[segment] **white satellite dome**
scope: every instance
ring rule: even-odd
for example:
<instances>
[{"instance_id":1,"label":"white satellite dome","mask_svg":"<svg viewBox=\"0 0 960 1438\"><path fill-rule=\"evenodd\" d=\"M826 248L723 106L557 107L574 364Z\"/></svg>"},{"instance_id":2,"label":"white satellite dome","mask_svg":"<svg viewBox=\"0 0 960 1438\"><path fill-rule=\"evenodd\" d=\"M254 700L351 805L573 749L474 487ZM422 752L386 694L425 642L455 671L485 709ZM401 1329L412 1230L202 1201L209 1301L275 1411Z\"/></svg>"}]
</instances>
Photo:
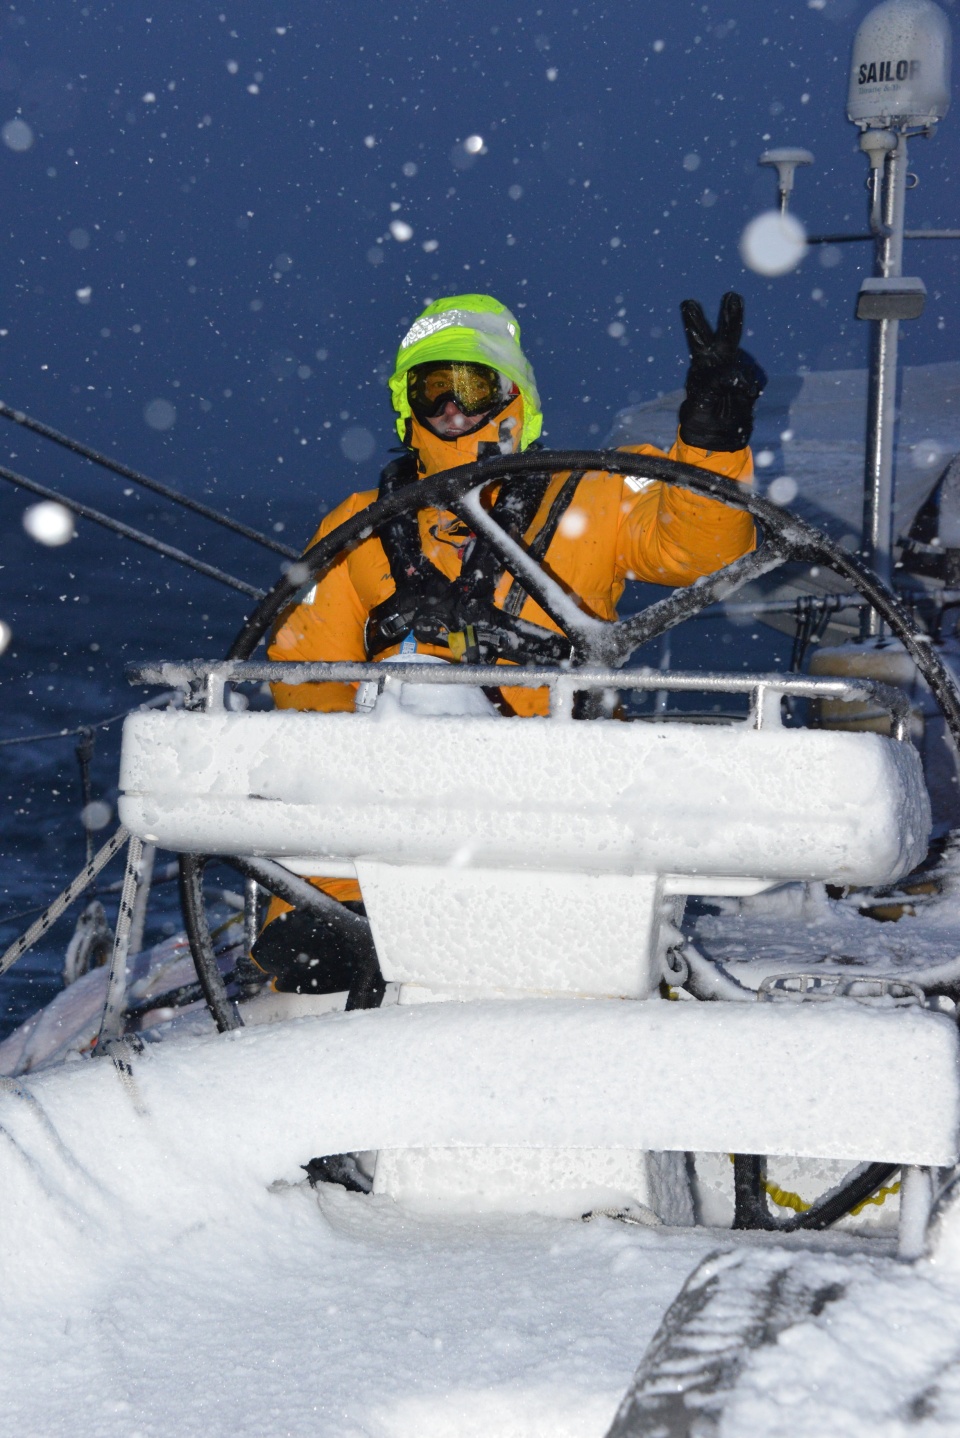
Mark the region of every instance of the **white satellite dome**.
<instances>
[{"instance_id":1,"label":"white satellite dome","mask_svg":"<svg viewBox=\"0 0 960 1438\"><path fill-rule=\"evenodd\" d=\"M946 115L950 101L951 30L945 13L931 0L885 0L866 15L856 33L853 48L847 109L848 118L863 128L879 128L934 125Z\"/></svg>"}]
</instances>

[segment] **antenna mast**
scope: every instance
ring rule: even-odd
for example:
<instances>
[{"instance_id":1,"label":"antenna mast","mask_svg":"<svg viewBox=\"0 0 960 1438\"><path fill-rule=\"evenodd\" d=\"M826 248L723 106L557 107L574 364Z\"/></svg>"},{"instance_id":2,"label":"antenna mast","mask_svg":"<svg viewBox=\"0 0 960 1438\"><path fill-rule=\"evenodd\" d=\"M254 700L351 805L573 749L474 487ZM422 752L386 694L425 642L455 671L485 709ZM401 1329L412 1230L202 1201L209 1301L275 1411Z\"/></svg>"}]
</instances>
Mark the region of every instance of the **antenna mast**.
<instances>
[{"instance_id":1,"label":"antenna mast","mask_svg":"<svg viewBox=\"0 0 960 1438\"><path fill-rule=\"evenodd\" d=\"M848 118L861 128L860 146L870 163L870 228L875 244L875 275L863 281L858 297L856 315L872 323L865 463L862 547L866 561L888 586L892 579L894 453L899 322L922 314L926 293L922 279L902 275L908 135L931 135L948 110L951 38L946 15L932 0L885 0L865 16L854 38L847 108ZM880 618L871 610L865 619L864 638L880 634Z\"/></svg>"}]
</instances>

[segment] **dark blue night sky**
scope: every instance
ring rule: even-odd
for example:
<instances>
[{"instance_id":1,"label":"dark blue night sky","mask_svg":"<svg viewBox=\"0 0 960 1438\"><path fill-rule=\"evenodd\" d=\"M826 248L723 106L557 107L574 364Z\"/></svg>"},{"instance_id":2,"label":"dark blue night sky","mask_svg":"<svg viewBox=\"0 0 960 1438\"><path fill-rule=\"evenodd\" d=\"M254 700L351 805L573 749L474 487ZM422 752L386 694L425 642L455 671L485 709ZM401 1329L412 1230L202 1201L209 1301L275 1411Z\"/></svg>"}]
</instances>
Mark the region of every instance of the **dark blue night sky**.
<instances>
[{"instance_id":1,"label":"dark blue night sky","mask_svg":"<svg viewBox=\"0 0 960 1438\"><path fill-rule=\"evenodd\" d=\"M844 114L848 46L865 4L742 0L729 6L655 3L532 9L493 1L467 13L446 3L249 5L227 9L134 3L83 6L46 2L7 9L0 55L0 120L22 114L36 137L29 151L0 150L3 198L1 389L4 397L193 490L215 482L280 515L289 493L334 497L371 472L345 459L339 441L348 427L370 429L379 459L393 432L381 382L403 327L429 296L472 289L491 290L519 312L544 396L550 444L576 443L604 433L616 408L682 384L684 358L676 305L688 293L712 305L729 285L745 291L753 346L772 373L863 362L866 334L851 318L856 279L869 258L866 244L808 258L796 276L770 282L743 270L736 243L746 219L774 201L773 175L755 164L767 144L804 143L817 163L799 177L796 208L812 230L862 229L865 164ZM932 302L904 343L907 363L955 355L957 247L912 244L907 259L924 273ZM960 223L955 182L958 120L952 115L934 140L914 142L910 224ZM177 409L171 430L151 430L144 407L159 398ZM397 219L414 230L406 243L389 234ZM461 142L481 135L486 153L469 155Z\"/></svg>"},{"instance_id":2,"label":"dark blue night sky","mask_svg":"<svg viewBox=\"0 0 960 1438\"><path fill-rule=\"evenodd\" d=\"M795 209L812 231L864 229L866 165L844 113L850 40L868 4L837 0L551 5L412 3L188 5L49 1L6 6L0 25L0 150L0 398L173 484L302 544L329 503L371 483L395 438L384 381L402 331L428 298L472 289L492 292L516 310L542 388L548 445L600 443L619 407L681 386L686 363L677 303L691 294L713 309L726 287L746 294L750 346L772 374L864 364L867 334L852 317L855 291L871 260L867 244L813 252L790 277L769 282L743 269L736 245L746 220L775 201L774 174L756 167L760 150L785 142L810 147L817 163L799 176ZM0 664L4 734L33 733L106 715L130 702L122 677L123 659L221 652L243 616L244 600L83 525L64 549L41 549L21 529L24 498L2 486L0 613L15 635ZM236 541L4 425L0 460L266 585L276 576L276 556ZM75 821L75 763L67 743L55 786L47 752L4 749L4 799L26 860L72 874L77 854L60 852L58 824ZM925 317L906 328L902 354L907 364L957 358L959 246L908 243L906 269L923 274L930 296ZM960 225L958 114L950 114L934 140L913 142L909 225ZM114 762L104 738L98 782L108 791ZM7 895L28 892L23 869Z\"/></svg>"}]
</instances>

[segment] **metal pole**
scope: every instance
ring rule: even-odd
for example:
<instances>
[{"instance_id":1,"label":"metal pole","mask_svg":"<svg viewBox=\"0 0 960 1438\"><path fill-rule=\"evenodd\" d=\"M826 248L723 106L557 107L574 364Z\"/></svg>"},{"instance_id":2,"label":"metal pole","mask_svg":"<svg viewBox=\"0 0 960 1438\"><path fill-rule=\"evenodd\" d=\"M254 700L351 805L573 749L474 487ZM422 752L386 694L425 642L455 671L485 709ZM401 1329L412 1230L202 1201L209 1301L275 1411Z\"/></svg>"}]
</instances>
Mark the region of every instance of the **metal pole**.
<instances>
[{"instance_id":1,"label":"metal pole","mask_svg":"<svg viewBox=\"0 0 960 1438\"><path fill-rule=\"evenodd\" d=\"M899 320L884 319L872 322L869 382L862 549L866 561L885 585L890 585L892 576L894 448ZM876 238L876 273L885 278L902 274L907 158L906 136L899 134L896 148L887 153L884 169L883 222L885 233ZM863 637L876 637L882 633L882 622L875 610L868 610L864 617Z\"/></svg>"},{"instance_id":2,"label":"metal pole","mask_svg":"<svg viewBox=\"0 0 960 1438\"><path fill-rule=\"evenodd\" d=\"M245 954L249 954L259 934L259 886L255 878L247 877L244 882L244 948Z\"/></svg>"},{"instance_id":3,"label":"metal pole","mask_svg":"<svg viewBox=\"0 0 960 1438\"><path fill-rule=\"evenodd\" d=\"M671 632L667 631L661 636L659 662L658 667L661 671L669 671L671 666ZM659 690L655 692L654 711L658 715L667 712L669 701L669 692L665 690Z\"/></svg>"}]
</instances>

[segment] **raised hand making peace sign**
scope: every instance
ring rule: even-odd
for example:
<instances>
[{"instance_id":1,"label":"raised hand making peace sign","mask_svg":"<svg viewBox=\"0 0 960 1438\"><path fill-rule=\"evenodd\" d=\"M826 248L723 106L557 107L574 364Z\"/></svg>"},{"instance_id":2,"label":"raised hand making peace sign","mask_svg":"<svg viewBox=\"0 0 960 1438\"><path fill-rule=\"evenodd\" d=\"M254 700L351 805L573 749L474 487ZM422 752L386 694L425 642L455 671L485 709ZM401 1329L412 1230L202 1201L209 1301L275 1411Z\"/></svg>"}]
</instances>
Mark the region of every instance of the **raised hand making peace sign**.
<instances>
[{"instance_id":1,"label":"raised hand making peace sign","mask_svg":"<svg viewBox=\"0 0 960 1438\"><path fill-rule=\"evenodd\" d=\"M736 451L747 446L752 431L754 406L767 381L767 376L751 355L739 346L743 325L744 298L735 292L727 292L722 296L716 327L712 329L698 301L685 299L680 307L691 360L686 379L686 397L679 409L680 437L684 442L707 450Z\"/></svg>"}]
</instances>

